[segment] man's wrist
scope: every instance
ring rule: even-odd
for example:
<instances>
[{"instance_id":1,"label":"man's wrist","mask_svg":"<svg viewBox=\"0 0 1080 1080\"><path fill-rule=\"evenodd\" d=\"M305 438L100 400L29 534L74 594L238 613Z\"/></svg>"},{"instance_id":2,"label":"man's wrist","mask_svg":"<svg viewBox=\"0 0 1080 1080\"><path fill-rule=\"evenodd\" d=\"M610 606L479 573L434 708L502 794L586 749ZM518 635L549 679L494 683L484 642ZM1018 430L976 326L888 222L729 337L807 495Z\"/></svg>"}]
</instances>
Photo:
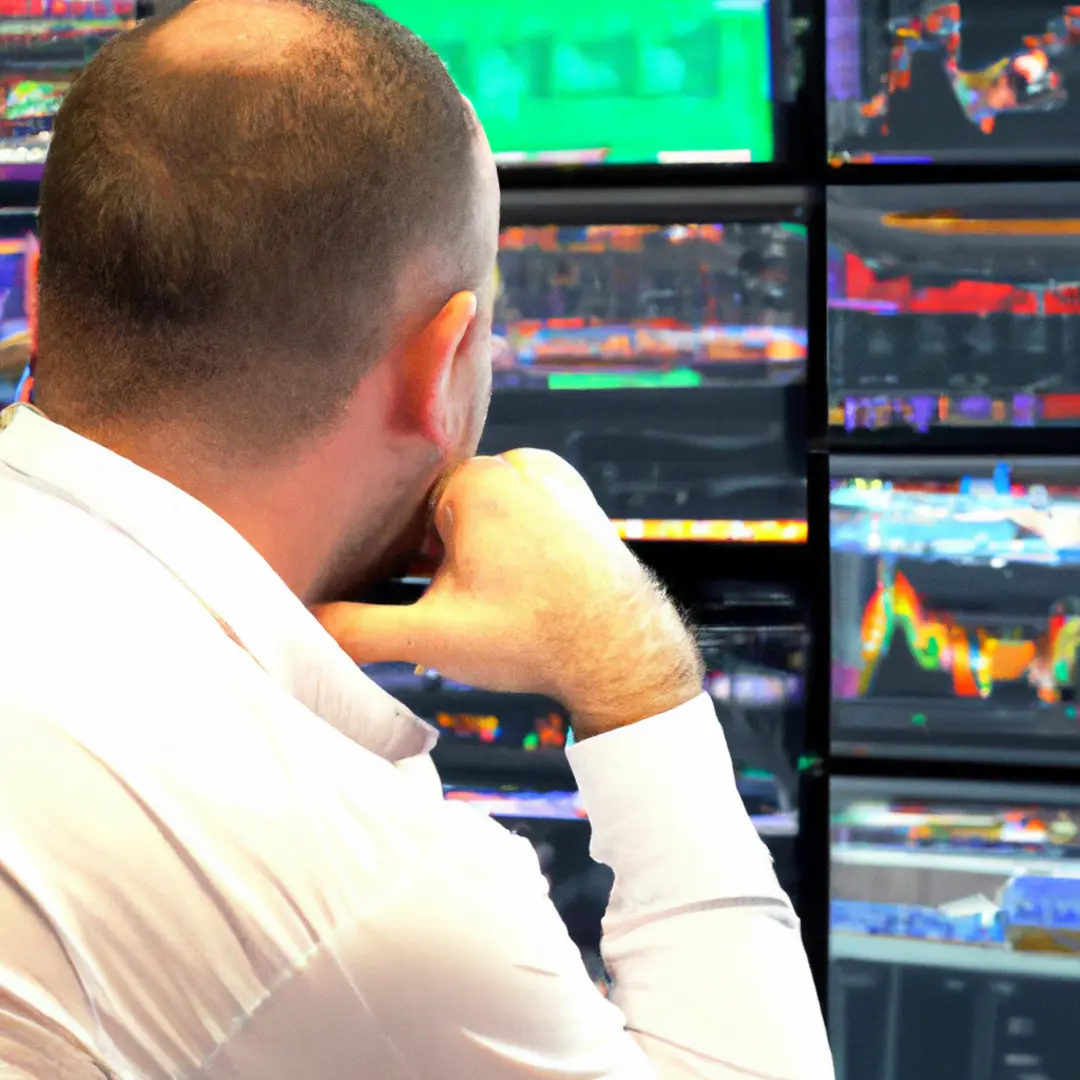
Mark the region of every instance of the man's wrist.
<instances>
[{"instance_id":1,"label":"man's wrist","mask_svg":"<svg viewBox=\"0 0 1080 1080\"><path fill-rule=\"evenodd\" d=\"M639 699L637 706L620 712L571 712L571 724L575 740L579 742L665 713L693 700L701 694L702 688L700 682L693 689L676 695Z\"/></svg>"},{"instance_id":2,"label":"man's wrist","mask_svg":"<svg viewBox=\"0 0 1080 1080\"><path fill-rule=\"evenodd\" d=\"M658 679L648 680L625 676L612 684L615 689L601 697L594 693L576 702L568 702L575 739L582 740L665 713L695 699L701 694L704 680L704 668L695 652L670 668Z\"/></svg>"}]
</instances>

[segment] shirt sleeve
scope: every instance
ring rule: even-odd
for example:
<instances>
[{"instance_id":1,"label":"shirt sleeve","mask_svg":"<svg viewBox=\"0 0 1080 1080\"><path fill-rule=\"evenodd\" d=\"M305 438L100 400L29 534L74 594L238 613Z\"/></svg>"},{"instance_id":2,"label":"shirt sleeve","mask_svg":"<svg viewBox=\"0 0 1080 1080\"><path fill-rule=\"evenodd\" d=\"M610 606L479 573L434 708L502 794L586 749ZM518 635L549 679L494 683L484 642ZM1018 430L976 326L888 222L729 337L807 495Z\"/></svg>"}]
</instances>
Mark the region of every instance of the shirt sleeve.
<instances>
[{"instance_id":1,"label":"shirt sleeve","mask_svg":"<svg viewBox=\"0 0 1080 1080\"><path fill-rule=\"evenodd\" d=\"M626 1017L627 1027L664 1080L698 1077L756 1076L792 1080L827 1080L834 1075L824 1025L795 915L774 874L771 854L757 834L738 793L729 752L710 697L706 694L668 713L576 744L567 751L592 824L592 855L615 871L615 884L604 923L603 956L614 982L612 1000Z\"/></svg>"},{"instance_id":2,"label":"shirt sleeve","mask_svg":"<svg viewBox=\"0 0 1080 1080\"><path fill-rule=\"evenodd\" d=\"M679 710L582 743L570 755L594 825L594 853L616 871L615 892L605 925L604 952L617 984L612 1001L598 993L549 898L532 845L465 804L445 803L431 823L422 859L411 860L391 902L362 919L340 923L333 941L324 941L307 974L352 988L352 1036L365 1027L392 1062L379 1073L418 1080L763 1080L828 1080L832 1073L822 1022L793 913L739 799L723 735L707 697ZM324 1049L307 1058L308 1075L320 1075L320 1056L347 1037L336 1024L334 1039L313 1041ZM272 1021L268 1011L267 1028L296 1033L296 1025ZM324 1004L342 996L328 990L314 996ZM369 1038L361 1051L369 1061L375 1047Z\"/></svg>"}]
</instances>

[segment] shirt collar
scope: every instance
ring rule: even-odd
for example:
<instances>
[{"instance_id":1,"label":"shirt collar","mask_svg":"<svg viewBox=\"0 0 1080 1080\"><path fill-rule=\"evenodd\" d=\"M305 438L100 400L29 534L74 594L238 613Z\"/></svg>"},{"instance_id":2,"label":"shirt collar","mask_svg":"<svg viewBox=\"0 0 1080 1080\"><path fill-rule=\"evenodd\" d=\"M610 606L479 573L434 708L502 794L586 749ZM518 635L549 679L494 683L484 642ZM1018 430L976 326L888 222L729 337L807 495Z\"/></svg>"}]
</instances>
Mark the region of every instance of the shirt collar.
<instances>
[{"instance_id":1,"label":"shirt collar","mask_svg":"<svg viewBox=\"0 0 1080 1080\"><path fill-rule=\"evenodd\" d=\"M0 461L28 482L49 490L117 529L154 556L208 608L228 624L265 671L311 711L372 752L392 762L431 751L438 734L363 674L339 647L257 551L221 517L182 490L102 446L52 422L32 407L16 405L0 413Z\"/></svg>"}]
</instances>

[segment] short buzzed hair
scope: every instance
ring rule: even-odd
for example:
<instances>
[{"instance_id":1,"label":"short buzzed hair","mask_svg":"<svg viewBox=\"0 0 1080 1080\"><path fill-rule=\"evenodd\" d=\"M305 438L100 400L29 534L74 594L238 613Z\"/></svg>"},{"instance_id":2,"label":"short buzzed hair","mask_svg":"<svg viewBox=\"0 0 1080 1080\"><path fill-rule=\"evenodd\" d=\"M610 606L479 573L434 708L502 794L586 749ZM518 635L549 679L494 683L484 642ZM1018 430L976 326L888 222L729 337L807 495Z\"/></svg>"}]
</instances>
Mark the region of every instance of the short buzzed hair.
<instances>
[{"instance_id":1,"label":"short buzzed hair","mask_svg":"<svg viewBox=\"0 0 1080 1080\"><path fill-rule=\"evenodd\" d=\"M36 385L41 407L61 422L81 429L196 418L235 454L264 459L333 423L360 381L390 343L401 271L426 249L441 251L445 290L431 315L457 290L482 286L489 256L471 241L477 161L475 118L438 57L418 38L371 5L347 0L267 0L269 6L293 2L316 18L317 32L291 44L271 63L170 63L154 45L195 9L148 21L109 42L76 79L59 111L41 190L40 317Z\"/></svg>"}]
</instances>

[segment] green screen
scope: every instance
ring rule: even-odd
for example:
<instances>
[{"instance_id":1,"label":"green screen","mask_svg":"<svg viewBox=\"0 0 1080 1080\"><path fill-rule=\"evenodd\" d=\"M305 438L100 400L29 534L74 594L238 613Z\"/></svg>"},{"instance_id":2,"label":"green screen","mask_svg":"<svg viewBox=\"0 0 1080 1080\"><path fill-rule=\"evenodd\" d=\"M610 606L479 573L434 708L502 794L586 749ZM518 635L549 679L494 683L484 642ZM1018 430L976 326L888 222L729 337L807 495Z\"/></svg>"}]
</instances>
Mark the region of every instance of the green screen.
<instances>
[{"instance_id":1,"label":"green screen","mask_svg":"<svg viewBox=\"0 0 1080 1080\"><path fill-rule=\"evenodd\" d=\"M772 161L773 151L770 26L767 0L384 0L377 6L421 36L443 59L460 88L471 99L501 160L630 163L688 160Z\"/></svg>"}]
</instances>

